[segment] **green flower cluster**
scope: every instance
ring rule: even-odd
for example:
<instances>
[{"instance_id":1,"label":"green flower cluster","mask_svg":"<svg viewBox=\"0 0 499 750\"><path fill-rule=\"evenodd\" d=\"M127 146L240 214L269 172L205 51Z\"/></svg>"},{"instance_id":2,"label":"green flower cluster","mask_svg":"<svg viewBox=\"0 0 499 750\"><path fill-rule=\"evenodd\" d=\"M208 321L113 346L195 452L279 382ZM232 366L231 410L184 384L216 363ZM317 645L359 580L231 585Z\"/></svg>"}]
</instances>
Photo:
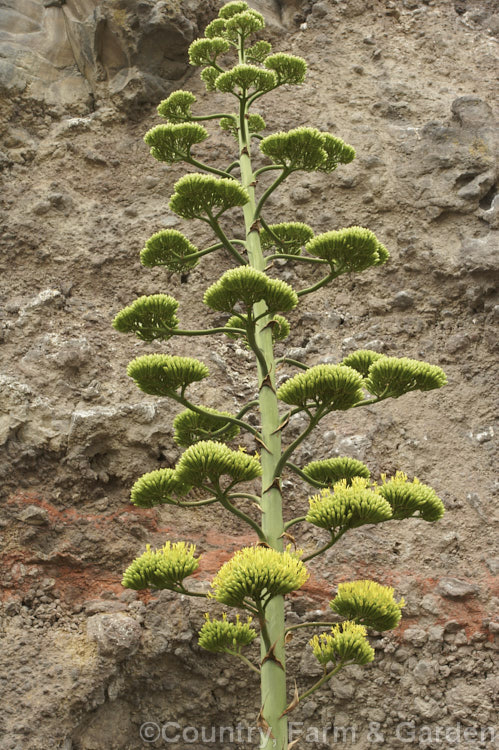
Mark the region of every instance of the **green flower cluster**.
<instances>
[{"instance_id":1,"label":"green flower cluster","mask_svg":"<svg viewBox=\"0 0 499 750\"><path fill-rule=\"evenodd\" d=\"M314 366L286 381L277 391L278 398L287 404L304 407L325 407L329 410L344 410L348 409L363 398L362 385L363 381L359 373L349 367L341 365L331 365L327 364Z\"/></svg>"},{"instance_id":2,"label":"green flower cluster","mask_svg":"<svg viewBox=\"0 0 499 750\"><path fill-rule=\"evenodd\" d=\"M290 330L290 325L288 321L285 317L275 313L267 325L271 327L272 333L272 337L274 341L280 341L285 339L289 336ZM248 322L248 315L234 315L225 323L226 335L230 338L236 339L244 336L244 333L240 333L239 330L247 330Z\"/></svg>"},{"instance_id":3,"label":"green flower cluster","mask_svg":"<svg viewBox=\"0 0 499 750\"><path fill-rule=\"evenodd\" d=\"M342 480L346 481L347 486L350 486L354 477L362 477L366 479L370 479L370 472L367 466L360 461L349 457L338 457L334 458L311 462L303 468L303 473L312 480L326 486L331 486Z\"/></svg>"},{"instance_id":4,"label":"green flower cluster","mask_svg":"<svg viewBox=\"0 0 499 750\"><path fill-rule=\"evenodd\" d=\"M171 229L167 229L156 233L149 238L140 254L141 263L145 266L149 267L164 266L169 270L173 272L186 272L195 266L198 262L197 258L190 258L188 257L198 252L198 248L189 241L187 237L177 230Z\"/></svg>"},{"instance_id":5,"label":"green flower cluster","mask_svg":"<svg viewBox=\"0 0 499 750\"><path fill-rule=\"evenodd\" d=\"M244 266L228 270L205 293L203 302L214 310L224 312L233 312L237 304L241 303L249 311L257 301L264 300L270 313L281 311L288 311L294 308L298 303L298 297L290 285L283 281L270 278L263 272L248 266Z\"/></svg>"},{"instance_id":6,"label":"green flower cluster","mask_svg":"<svg viewBox=\"0 0 499 750\"><path fill-rule=\"evenodd\" d=\"M209 483L217 489L222 476L227 476L232 480L231 484L253 480L262 475L261 463L255 457L240 450L236 451L230 449L225 445L211 440L198 442L187 449L182 455L176 467L176 474L180 482L195 487L201 487Z\"/></svg>"},{"instance_id":7,"label":"green flower cluster","mask_svg":"<svg viewBox=\"0 0 499 750\"><path fill-rule=\"evenodd\" d=\"M268 136L260 142L260 150L275 163L285 168L289 172L300 170L330 172L336 169L339 164L345 164L351 162L355 157L355 150L339 138L327 133L323 133L315 128L301 127L285 132L279 132Z\"/></svg>"},{"instance_id":8,"label":"green flower cluster","mask_svg":"<svg viewBox=\"0 0 499 750\"><path fill-rule=\"evenodd\" d=\"M307 521L318 527L326 529L333 534L363 525L379 523L388 520L392 517L392 510L390 504L379 494L369 487L369 480L359 477L353 477L349 486L345 478L334 485L333 490L323 489L320 494L310 497L309 502L310 507L306 517Z\"/></svg>"},{"instance_id":9,"label":"green flower cluster","mask_svg":"<svg viewBox=\"0 0 499 750\"><path fill-rule=\"evenodd\" d=\"M233 207L245 205L249 199L248 193L239 184L236 180L225 178L216 178L208 175L198 174L188 174L179 179L174 186L175 191L170 200L170 207L172 211L185 219L192 219L196 218L206 220L206 216L217 218L224 212Z\"/></svg>"},{"instance_id":10,"label":"green flower cluster","mask_svg":"<svg viewBox=\"0 0 499 750\"><path fill-rule=\"evenodd\" d=\"M351 367L360 373L364 379L367 377L371 366L375 361L385 356L385 355L379 353L372 350L357 350L352 353L343 359L341 363L343 365Z\"/></svg>"},{"instance_id":11,"label":"green flower cluster","mask_svg":"<svg viewBox=\"0 0 499 750\"><path fill-rule=\"evenodd\" d=\"M214 619L210 619L209 614L205 613L206 621L200 630L198 644L203 648L209 651L217 653L227 652L232 653L239 653L243 647L251 644L257 636L257 632L250 626L252 618L248 617L245 623L241 622L239 615L236 615L236 619L235 623L228 621L226 613L223 613L222 620Z\"/></svg>"},{"instance_id":12,"label":"green flower cluster","mask_svg":"<svg viewBox=\"0 0 499 750\"><path fill-rule=\"evenodd\" d=\"M196 97L189 91L177 90L159 104L157 108L158 114L173 123L179 123L188 121L192 118L191 109L191 105L196 102Z\"/></svg>"},{"instance_id":13,"label":"green flower cluster","mask_svg":"<svg viewBox=\"0 0 499 750\"><path fill-rule=\"evenodd\" d=\"M266 124L263 118L258 114L253 113L249 115L247 121L249 134L261 132L265 128ZM222 117L219 122L220 127L221 129L229 132L237 139L238 135L237 115L233 115L229 117Z\"/></svg>"},{"instance_id":14,"label":"green flower cluster","mask_svg":"<svg viewBox=\"0 0 499 750\"><path fill-rule=\"evenodd\" d=\"M377 488L377 492L385 498L391 506L394 519L402 519L411 517L417 514L421 519L431 522L437 521L444 515L445 509L444 504L433 489L427 485L423 484L416 478L409 482L407 475L399 471L391 478L387 480L385 475L382 475L382 485Z\"/></svg>"},{"instance_id":15,"label":"green flower cluster","mask_svg":"<svg viewBox=\"0 0 499 750\"><path fill-rule=\"evenodd\" d=\"M309 577L304 564L296 553L292 553L288 550L281 552L268 547L259 546L240 549L219 571L212 582L213 596L217 601L232 606L245 608L249 601L255 603L258 608L264 608L269 600L275 596L284 595L301 587Z\"/></svg>"},{"instance_id":16,"label":"green flower cluster","mask_svg":"<svg viewBox=\"0 0 499 750\"><path fill-rule=\"evenodd\" d=\"M146 545L146 552L134 560L124 573L122 586L136 590L140 590L150 588L178 590L185 578L195 572L199 565L199 559L194 557L195 545L188 545L184 542L172 543L168 541L164 546L156 550L152 550L150 545Z\"/></svg>"},{"instance_id":17,"label":"green flower cluster","mask_svg":"<svg viewBox=\"0 0 499 750\"><path fill-rule=\"evenodd\" d=\"M379 631L394 629L399 623L402 615L401 610L405 605L403 598L395 602L393 587L384 586L372 580L360 580L338 585L337 597L329 604L333 611L342 616Z\"/></svg>"},{"instance_id":18,"label":"green flower cluster","mask_svg":"<svg viewBox=\"0 0 499 750\"><path fill-rule=\"evenodd\" d=\"M365 627L352 622L347 622L332 626L330 634L323 633L312 638L309 643L316 658L326 668L328 663L332 662L335 666L341 664L353 664L364 665L374 660L374 650L367 640Z\"/></svg>"},{"instance_id":19,"label":"green flower cluster","mask_svg":"<svg viewBox=\"0 0 499 750\"><path fill-rule=\"evenodd\" d=\"M313 237L314 233L312 229L306 224L299 222L286 222L278 224L272 224L262 230L260 234L261 245L263 250L273 250L279 253L294 255L300 255L302 247Z\"/></svg>"},{"instance_id":20,"label":"green flower cluster","mask_svg":"<svg viewBox=\"0 0 499 750\"><path fill-rule=\"evenodd\" d=\"M336 231L332 231L316 236L308 242L305 248L311 255L327 261L330 265L332 270L338 275L344 273L363 271L370 267L385 263L389 256L388 252L371 231L361 227L354 226Z\"/></svg>"},{"instance_id":21,"label":"green flower cluster","mask_svg":"<svg viewBox=\"0 0 499 750\"><path fill-rule=\"evenodd\" d=\"M179 481L175 469L167 468L163 468L145 474L136 481L133 486L131 492L131 503L138 507L148 508L164 504L178 504L180 498L188 493L190 487Z\"/></svg>"},{"instance_id":22,"label":"green flower cluster","mask_svg":"<svg viewBox=\"0 0 499 750\"><path fill-rule=\"evenodd\" d=\"M391 397L395 398L405 393L415 390L426 391L442 387L447 383L446 375L440 367L408 358L383 357L375 360L369 368L368 376L365 381L365 387L372 394L376 396Z\"/></svg>"},{"instance_id":23,"label":"green flower cluster","mask_svg":"<svg viewBox=\"0 0 499 750\"><path fill-rule=\"evenodd\" d=\"M160 354L152 354L138 357L130 362L127 369L127 373L141 390L147 394L159 396L170 396L179 389L184 390L188 385L206 378L209 374L208 368L200 361L193 358L173 356Z\"/></svg>"},{"instance_id":24,"label":"green flower cluster","mask_svg":"<svg viewBox=\"0 0 499 750\"><path fill-rule=\"evenodd\" d=\"M145 143L150 146L150 154L159 161L164 162L170 165L182 161L189 160L192 146L202 142L208 137L208 132L203 126L195 123L182 123L178 124L169 124L156 126L148 131L144 137Z\"/></svg>"},{"instance_id":25,"label":"green flower cluster","mask_svg":"<svg viewBox=\"0 0 499 750\"><path fill-rule=\"evenodd\" d=\"M146 341L161 340L168 340L174 333L179 321L175 314L179 303L173 297L161 294L146 296L141 296L130 305L119 312L116 316L112 325L117 331L126 333L131 332L135 333L139 339Z\"/></svg>"}]
</instances>

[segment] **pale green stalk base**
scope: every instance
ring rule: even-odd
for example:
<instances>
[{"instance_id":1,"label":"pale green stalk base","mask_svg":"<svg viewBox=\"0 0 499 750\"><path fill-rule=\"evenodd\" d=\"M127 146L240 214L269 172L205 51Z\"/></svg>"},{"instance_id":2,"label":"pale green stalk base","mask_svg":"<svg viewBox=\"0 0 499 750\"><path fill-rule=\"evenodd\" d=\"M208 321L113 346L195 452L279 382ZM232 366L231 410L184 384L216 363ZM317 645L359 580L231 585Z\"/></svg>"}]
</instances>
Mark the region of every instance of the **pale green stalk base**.
<instances>
[{"instance_id":1,"label":"pale green stalk base","mask_svg":"<svg viewBox=\"0 0 499 750\"><path fill-rule=\"evenodd\" d=\"M265 448L261 448L262 478L262 527L267 545L282 552L284 529L282 506L281 487L273 485L281 455L281 437L278 428L280 423L275 385L275 363L271 327L267 327L268 316L263 316L256 323L255 344L261 350L266 367L264 372L262 359L258 361L259 406L261 417L261 432ZM261 631L261 705L260 721L263 732L260 749L287 750L288 744L287 718L284 714L287 706L284 633L284 598L280 595L270 601L260 619ZM265 265L258 232L253 228L257 209L253 185L255 180L250 157L250 139L246 120L247 106L241 102L239 137L241 180L251 199L244 207L249 265L263 272ZM253 311L256 318L266 312L266 306L263 301L255 304ZM240 44L240 62L244 62L244 45Z\"/></svg>"}]
</instances>

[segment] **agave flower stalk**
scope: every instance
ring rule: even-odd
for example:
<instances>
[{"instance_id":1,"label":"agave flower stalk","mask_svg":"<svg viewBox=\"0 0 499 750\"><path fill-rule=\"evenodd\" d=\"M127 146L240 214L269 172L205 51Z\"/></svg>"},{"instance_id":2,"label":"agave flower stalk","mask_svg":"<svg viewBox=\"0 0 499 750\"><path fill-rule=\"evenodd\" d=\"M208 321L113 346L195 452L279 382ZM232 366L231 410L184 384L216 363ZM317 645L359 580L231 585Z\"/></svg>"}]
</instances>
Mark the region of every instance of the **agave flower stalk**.
<instances>
[{"instance_id":1,"label":"agave flower stalk","mask_svg":"<svg viewBox=\"0 0 499 750\"><path fill-rule=\"evenodd\" d=\"M206 598L247 613L248 621L208 618L198 640L202 649L233 655L261 678L259 725L262 729L261 749L289 750L287 716L296 706L349 664L368 664L375 656L368 640L368 629L385 630L398 626L404 601L395 599L393 589L372 580L341 584L330 606L345 621L332 623L311 622L285 627L284 596L299 590L309 578L305 563L330 549L342 536L360 526L416 517L433 523L443 515L443 505L433 489L400 472L376 485L364 463L348 457L319 457L305 466L296 465L292 456L326 415L445 385L446 378L440 367L402 357L388 357L370 350L356 351L339 363L310 366L285 356L276 357L274 346L290 334L290 323L281 313L291 312L305 296L314 293L345 273L358 273L385 263L390 254L370 229L355 226L315 235L312 228L298 221L271 223L267 211L269 197L296 171L329 173L355 158L355 149L333 134L305 126L264 136L265 120L251 109L258 100L283 85L300 86L306 75L306 62L301 58L272 51L268 41L250 39L264 27L264 18L241 0L227 3L189 50L191 64L202 67L201 77L208 91L219 91L236 99L236 112L200 116L191 112L197 98L189 91L176 91L160 104L157 111L168 123L151 128L144 137L153 157L166 164L185 162L200 171L178 179L169 206L180 218L201 220L212 230L216 242L201 250L179 231L160 229L147 240L140 256L144 267L162 266L172 273L187 273L212 252L223 251L233 266L205 291L203 302L212 310L228 316L225 326L189 330L180 327L177 299L166 293L141 297L116 315L113 325L117 331L133 333L144 342L168 341L176 336L221 336L241 341L254 355L258 399L241 405L236 415L192 402L187 389L210 375L207 366L196 358L146 353L129 363L128 374L145 394L172 399L186 409L174 419L174 441L185 449L175 467L156 469L139 478L132 487L131 502L142 509L171 504L187 509L219 504L255 533L255 545L238 551L217 572L208 595L188 588L183 579L200 572L194 544L168 541L156 551L149 547L126 569L122 584L134 589L156 588ZM318 681L300 693L289 694L284 645L290 632L303 627L325 629L331 630L314 635L309 643L324 672ZM202 121L214 121L235 139L237 158L227 167L205 164L194 152L210 136ZM282 491L282 474L290 472L309 485L312 491L302 515L288 519ZM319 275L313 284L296 290L272 275L274 258L306 265ZM286 544L290 528L310 524L328 539L305 553ZM246 239L232 239L223 218L225 211L242 208ZM290 418L298 413L307 419L305 428L293 441L285 436ZM285 364L299 370L277 389L275 368ZM254 440L254 453L226 444L236 442L242 430ZM260 657L242 654L259 637L251 622L259 627ZM255 170L251 158L256 146L269 163ZM245 418L251 409L259 414L258 427ZM237 63L227 68L229 54L237 55ZM247 484L260 482L259 494Z\"/></svg>"}]
</instances>

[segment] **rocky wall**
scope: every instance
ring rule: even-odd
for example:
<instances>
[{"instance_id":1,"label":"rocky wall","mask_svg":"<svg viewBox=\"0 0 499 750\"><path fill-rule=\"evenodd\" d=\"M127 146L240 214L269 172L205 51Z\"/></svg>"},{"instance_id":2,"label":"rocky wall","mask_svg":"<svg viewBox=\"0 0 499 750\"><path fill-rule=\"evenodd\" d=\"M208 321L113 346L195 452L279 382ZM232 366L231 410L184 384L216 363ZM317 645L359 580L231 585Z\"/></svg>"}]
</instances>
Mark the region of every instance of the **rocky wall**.
<instances>
[{"instance_id":1,"label":"rocky wall","mask_svg":"<svg viewBox=\"0 0 499 750\"><path fill-rule=\"evenodd\" d=\"M142 472L174 464L180 454L172 439L173 404L141 394L126 377L126 363L139 354L160 351L199 356L213 375L191 392L210 407L234 408L255 394L251 357L235 343L219 339L146 344L114 332L109 325L117 311L141 294L172 293L179 301L182 326L199 328L203 291L229 266L228 258L213 255L184 278L141 267L137 254L150 234L168 226L184 230L200 247L211 239L203 225L185 224L168 210L168 198L182 167L165 168L149 157L141 137L158 120L152 103L180 85L195 92L201 112L223 106L225 98L208 96L186 62L186 47L216 10L212 3L5 0L0 4L1 156L3 183L0 212L0 353L0 521L2 557L0 750L137 750L144 747L240 748L257 746L250 739L259 709L257 679L227 659L199 651L196 638L205 606L167 593L140 595L120 588L121 571L148 543L159 545L167 538L194 541L204 558L196 584L203 591L223 560L254 537L219 510L136 510L128 502L129 487ZM270 16L269 35L276 48L300 55L310 62L306 84L261 101L269 132L309 124L334 132L356 148L357 160L330 176L298 174L271 200L269 220L302 219L319 233L351 224L368 225L389 248L392 257L384 268L345 278L303 301L293 315L289 354L308 363L336 362L356 347L423 359L445 368L448 387L331 417L298 455L297 464L333 455L351 455L367 462L375 476L401 469L433 486L445 502L446 516L436 526L413 520L354 530L311 567L312 580L287 603L289 623L328 618L327 604L340 581L370 577L392 586L408 601L399 630L373 639L377 657L369 668L350 667L293 713L299 748L453 747L478 748L494 748L498 615L495 476L498 236L496 75L498 3L438 0L321 0L304 4L260 1L254 5ZM301 629L290 644L289 668L302 690L314 680L316 668ZM199 151L213 162L231 160L231 137L214 131ZM290 477L284 482L288 515L305 510L307 489ZM280 276L297 288L311 281L312 273L284 263ZM320 533L297 527L298 543L310 552L321 541ZM147 742L139 733L145 721L165 729L163 739ZM171 722L195 729L173 744ZM211 725L234 727L234 737L211 736ZM287 427L287 440L301 428L297 419Z\"/></svg>"}]
</instances>

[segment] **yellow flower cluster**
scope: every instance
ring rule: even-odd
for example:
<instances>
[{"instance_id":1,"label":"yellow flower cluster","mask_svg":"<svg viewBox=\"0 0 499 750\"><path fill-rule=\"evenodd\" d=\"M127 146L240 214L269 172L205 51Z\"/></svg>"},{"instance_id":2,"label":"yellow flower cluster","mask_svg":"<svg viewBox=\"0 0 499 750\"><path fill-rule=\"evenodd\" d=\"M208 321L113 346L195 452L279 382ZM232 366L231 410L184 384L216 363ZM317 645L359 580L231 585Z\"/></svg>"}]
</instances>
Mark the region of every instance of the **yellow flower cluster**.
<instances>
[{"instance_id":1,"label":"yellow flower cluster","mask_svg":"<svg viewBox=\"0 0 499 750\"><path fill-rule=\"evenodd\" d=\"M241 549L219 570L212 583L213 597L223 604L239 607L244 607L249 601L254 603L260 608L264 608L270 599L279 595L284 595L301 587L308 578L308 573L298 554L289 552L289 546L286 551L280 552L268 547L258 546Z\"/></svg>"},{"instance_id":2,"label":"yellow flower cluster","mask_svg":"<svg viewBox=\"0 0 499 750\"><path fill-rule=\"evenodd\" d=\"M349 621L335 625L331 629L331 634L324 633L314 636L309 643L315 656L324 667L330 662L337 664L355 664L364 665L374 660L374 650L367 640L365 627Z\"/></svg>"}]
</instances>

